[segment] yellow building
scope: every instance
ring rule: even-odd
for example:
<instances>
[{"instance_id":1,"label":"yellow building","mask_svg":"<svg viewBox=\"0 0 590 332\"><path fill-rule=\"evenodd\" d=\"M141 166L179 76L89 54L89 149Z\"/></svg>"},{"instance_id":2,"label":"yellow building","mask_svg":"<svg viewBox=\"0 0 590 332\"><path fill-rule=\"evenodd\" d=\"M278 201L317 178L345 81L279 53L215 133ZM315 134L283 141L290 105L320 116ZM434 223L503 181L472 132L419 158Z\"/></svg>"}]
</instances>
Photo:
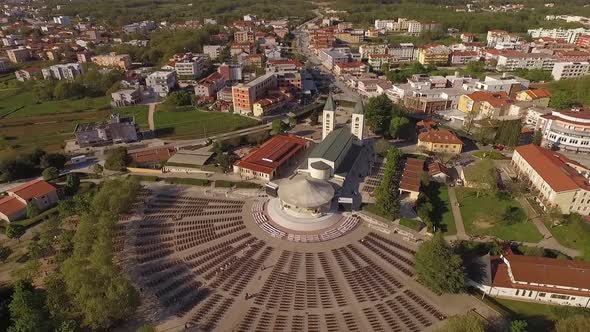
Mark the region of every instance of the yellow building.
<instances>
[{"instance_id":1,"label":"yellow building","mask_svg":"<svg viewBox=\"0 0 590 332\"><path fill-rule=\"evenodd\" d=\"M441 153L458 154L462 152L463 143L458 137L451 132L447 130L433 130L435 129L419 134L418 138L418 142L417 146L419 150L436 153Z\"/></svg>"},{"instance_id":2,"label":"yellow building","mask_svg":"<svg viewBox=\"0 0 590 332\"><path fill-rule=\"evenodd\" d=\"M534 106L539 106L548 107L549 103L551 99L551 95L549 91L545 89L532 89L530 90L524 90L517 93L515 99L518 101L528 101L533 102Z\"/></svg>"},{"instance_id":3,"label":"yellow building","mask_svg":"<svg viewBox=\"0 0 590 332\"><path fill-rule=\"evenodd\" d=\"M451 49L443 45L434 44L432 45L426 45L418 49L418 62L424 65L435 65L448 64L450 56L452 52Z\"/></svg>"},{"instance_id":4,"label":"yellow building","mask_svg":"<svg viewBox=\"0 0 590 332\"><path fill-rule=\"evenodd\" d=\"M509 96L506 92L491 92L477 91L470 94L460 96L457 108L460 111L466 113L473 113L478 114L483 117L490 117L492 118L504 115L507 111L512 102Z\"/></svg>"}]
</instances>

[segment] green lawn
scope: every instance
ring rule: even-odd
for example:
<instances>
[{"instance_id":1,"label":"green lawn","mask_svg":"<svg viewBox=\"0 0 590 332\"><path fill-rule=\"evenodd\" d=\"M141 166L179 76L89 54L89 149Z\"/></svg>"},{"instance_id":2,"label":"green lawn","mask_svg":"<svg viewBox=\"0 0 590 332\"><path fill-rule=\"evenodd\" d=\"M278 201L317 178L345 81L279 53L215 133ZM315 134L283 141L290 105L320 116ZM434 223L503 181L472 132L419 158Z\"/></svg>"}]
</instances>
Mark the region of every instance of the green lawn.
<instances>
[{"instance_id":1,"label":"green lawn","mask_svg":"<svg viewBox=\"0 0 590 332\"><path fill-rule=\"evenodd\" d=\"M135 117L135 121L139 126L141 130L148 130L149 128L148 118L149 108L147 105L137 105L133 106L123 107L118 108L114 108L112 112L114 113L118 113L122 116L131 116Z\"/></svg>"},{"instance_id":2,"label":"green lawn","mask_svg":"<svg viewBox=\"0 0 590 332\"><path fill-rule=\"evenodd\" d=\"M207 137L244 128L253 126L260 123L255 120L235 114L215 112L206 112L194 110L192 111L161 112L159 111L155 113L155 125L159 136L164 137L170 137L186 139Z\"/></svg>"},{"instance_id":3,"label":"green lawn","mask_svg":"<svg viewBox=\"0 0 590 332\"><path fill-rule=\"evenodd\" d=\"M38 103L32 91L12 90L4 90L0 96L0 114L7 114L18 108L19 110L10 114L5 118L16 118L31 117L55 114L60 113L70 113L91 110L110 109L110 97L87 98L74 100L63 100L49 101Z\"/></svg>"},{"instance_id":4,"label":"green lawn","mask_svg":"<svg viewBox=\"0 0 590 332\"><path fill-rule=\"evenodd\" d=\"M502 215L507 207L515 207L522 208L518 202L510 199L502 199L496 196L493 197L484 195L477 197L474 190L466 188L456 188L457 198L461 206L461 212L467 233L473 235L488 235L497 237L504 240L510 240L528 242L538 242L542 240L542 236L535 227L533 223L524 221L510 225L501 221Z\"/></svg>"},{"instance_id":5,"label":"green lawn","mask_svg":"<svg viewBox=\"0 0 590 332\"><path fill-rule=\"evenodd\" d=\"M525 320L528 324L528 331L551 331L553 328L555 320L558 318L552 310L555 306L544 304L527 302L496 298L491 299L491 301L496 303L503 309L507 310L510 314L510 320Z\"/></svg>"},{"instance_id":6,"label":"green lawn","mask_svg":"<svg viewBox=\"0 0 590 332\"><path fill-rule=\"evenodd\" d=\"M423 192L428 196L434 208L432 219L437 228L446 235L455 235L457 231L452 212L449 199L447 186L431 181L428 187L422 188Z\"/></svg>"},{"instance_id":7,"label":"green lawn","mask_svg":"<svg viewBox=\"0 0 590 332\"><path fill-rule=\"evenodd\" d=\"M422 223L416 220L412 219L405 218L401 218L399 223L401 225L416 231L419 232L423 227Z\"/></svg>"},{"instance_id":8,"label":"green lawn","mask_svg":"<svg viewBox=\"0 0 590 332\"><path fill-rule=\"evenodd\" d=\"M549 229L555 238L561 244L568 247L580 250L582 254L582 258L587 261L590 261L590 224L582 220L573 220L566 224L554 227L548 226Z\"/></svg>"}]
</instances>

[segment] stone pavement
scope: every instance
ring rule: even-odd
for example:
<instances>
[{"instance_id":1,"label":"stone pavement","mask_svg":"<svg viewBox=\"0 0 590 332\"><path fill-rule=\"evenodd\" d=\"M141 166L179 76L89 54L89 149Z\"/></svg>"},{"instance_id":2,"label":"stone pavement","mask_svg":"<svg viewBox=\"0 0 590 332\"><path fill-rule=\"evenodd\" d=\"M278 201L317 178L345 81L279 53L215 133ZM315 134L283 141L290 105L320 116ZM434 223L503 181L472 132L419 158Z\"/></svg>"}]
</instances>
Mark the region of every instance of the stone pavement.
<instances>
[{"instance_id":1,"label":"stone pavement","mask_svg":"<svg viewBox=\"0 0 590 332\"><path fill-rule=\"evenodd\" d=\"M458 201L456 197L455 189L452 187L448 187L449 199L451 206L451 208L455 223L457 231L457 233L454 239L463 240L468 240L469 236L466 233L459 205L458 206Z\"/></svg>"}]
</instances>

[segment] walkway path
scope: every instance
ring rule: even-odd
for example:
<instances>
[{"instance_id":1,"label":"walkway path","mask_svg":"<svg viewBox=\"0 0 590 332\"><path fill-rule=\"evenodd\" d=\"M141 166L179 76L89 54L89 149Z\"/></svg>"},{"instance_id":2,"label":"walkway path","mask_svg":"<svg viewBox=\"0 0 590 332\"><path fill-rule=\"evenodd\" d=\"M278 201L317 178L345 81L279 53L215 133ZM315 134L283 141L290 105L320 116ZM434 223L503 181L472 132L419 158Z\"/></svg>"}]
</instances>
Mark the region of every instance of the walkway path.
<instances>
[{"instance_id":1,"label":"walkway path","mask_svg":"<svg viewBox=\"0 0 590 332\"><path fill-rule=\"evenodd\" d=\"M539 246L549 249L557 250L563 253L568 256L572 257L579 256L581 253L577 250L566 247L562 245L555 239L550 231L543 222L542 218L530 204L529 201L524 198L520 197L518 200L525 210L526 214L536 227L541 234L542 234L544 239L539 242Z\"/></svg>"},{"instance_id":2,"label":"walkway path","mask_svg":"<svg viewBox=\"0 0 590 332\"><path fill-rule=\"evenodd\" d=\"M156 130L155 129L154 113L156 112L156 105L160 103L150 103L149 106L148 120L149 128L152 131Z\"/></svg>"},{"instance_id":3,"label":"walkway path","mask_svg":"<svg viewBox=\"0 0 590 332\"><path fill-rule=\"evenodd\" d=\"M456 227L457 233L454 239L465 240L469 239L469 237L466 233L459 205L458 206L458 201L456 197L455 189L453 187L447 186L448 190L450 204Z\"/></svg>"}]
</instances>

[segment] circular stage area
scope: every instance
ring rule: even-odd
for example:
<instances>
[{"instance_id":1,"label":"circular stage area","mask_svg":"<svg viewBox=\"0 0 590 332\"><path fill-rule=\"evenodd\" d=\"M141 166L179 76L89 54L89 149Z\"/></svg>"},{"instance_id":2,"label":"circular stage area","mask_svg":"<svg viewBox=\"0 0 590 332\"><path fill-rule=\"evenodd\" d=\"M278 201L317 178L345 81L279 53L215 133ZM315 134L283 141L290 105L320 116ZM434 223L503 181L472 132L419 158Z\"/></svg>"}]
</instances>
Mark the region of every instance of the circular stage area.
<instances>
[{"instance_id":1,"label":"circular stage area","mask_svg":"<svg viewBox=\"0 0 590 332\"><path fill-rule=\"evenodd\" d=\"M274 238L283 239L296 242L316 242L332 240L346 234L354 229L360 221L358 217L350 215L344 215L337 212L329 212L317 218L311 217L294 216L291 212L287 212L282 206L280 200L276 198L269 199L257 200L252 206L252 210L253 218L258 226Z\"/></svg>"}]
</instances>

